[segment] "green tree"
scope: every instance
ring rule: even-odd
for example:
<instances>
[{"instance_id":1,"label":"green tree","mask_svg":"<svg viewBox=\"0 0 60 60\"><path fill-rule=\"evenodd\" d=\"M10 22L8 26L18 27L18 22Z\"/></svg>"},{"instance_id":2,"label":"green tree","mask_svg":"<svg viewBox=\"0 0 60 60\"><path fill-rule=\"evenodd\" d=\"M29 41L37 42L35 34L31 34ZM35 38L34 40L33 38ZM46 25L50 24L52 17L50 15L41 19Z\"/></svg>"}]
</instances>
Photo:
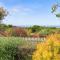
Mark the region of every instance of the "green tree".
<instances>
[{"instance_id":1,"label":"green tree","mask_svg":"<svg viewBox=\"0 0 60 60\"><path fill-rule=\"evenodd\" d=\"M35 25L31 27L33 33L38 32L41 30L40 26L36 25Z\"/></svg>"},{"instance_id":2,"label":"green tree","mask_svg":"<svg viewBox=\"0 0 60 60\"><path fill-rule=\"evenodd\" d=\"M8 13L7 10L2 7L0 7L0 24L1 24L3 19L7 16Z\"/></svg>"},{"instance_id":3,"label":"green tree","mask_svg":"<svg viewBox=\"0 0 60 60\"><path fill-rule=\"evenodd\" d=\"M53 4L52 7L52 11L50 11L56 15L56 17L59 17L60 19L60 11L59 13L58 8L60 8L60 4L58 0L57 1L57 3Z\"/></svg>"}]
</instances>

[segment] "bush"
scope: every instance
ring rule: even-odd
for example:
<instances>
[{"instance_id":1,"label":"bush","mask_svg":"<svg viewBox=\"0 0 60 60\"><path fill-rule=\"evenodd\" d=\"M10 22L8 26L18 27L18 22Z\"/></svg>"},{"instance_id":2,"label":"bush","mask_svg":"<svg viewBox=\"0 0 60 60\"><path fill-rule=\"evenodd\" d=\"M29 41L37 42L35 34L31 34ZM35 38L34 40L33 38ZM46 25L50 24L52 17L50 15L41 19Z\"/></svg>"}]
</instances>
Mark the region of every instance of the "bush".
<instances>
[{"instance_id":1,"label":"bush","mask_svg":"<svg viewBox=\"0 0 60 60\"><path fill-rule=\"evenodd\" d=\"M44 42L42 42L38 44L37 45L36 50L33 54L32 56L32 60L60 60L60 34L51 34L53 35L49 35Z\"/></svg>"},{"instance_id":2,"label":"bush","mask_svg":"<svg viewBox=\"0 0 60 60\"><path fill-rule=\"evenodd\" d=\"M15 59L17 52L17 46L20 44L22 44L20 38L17 39L17 38L10 37L12 38L4 37L5 38L0 37L0 60L15 60Z\"/></svg>"},{"instance_id":3,"label":"bush","mask_svg":"<svg viewBox=\"0 0 60 60\"><path fill-rule=\"evenodd\" d=\"M18 50L18 56L19 60L32 60L32 54L35 49L34 48L26 47L20 47Z\"/></svg>"},{"instance_id":4,"label":"bush","mask_svg":"<svg viewBox=\"0 0 60 60\"><path fill-rule=\"evenodd\" d=\"M21 39L22 38L16 37L0 37L0 60L31 60L32 58L32 54L35 49L31 47L30 42L28 43L29 42Z\"/></svg>"},{"instance_id":5,"label":"bush","mask_svg":"<svg viewBox=\"0 0 60 60\"><path fill-rule=\"evenodd\" d=\"M27 36L27 32L24 30L26 29L16 28L12 30L12 36L21 37L26 37Z\"/></svg>"}]
</instances>

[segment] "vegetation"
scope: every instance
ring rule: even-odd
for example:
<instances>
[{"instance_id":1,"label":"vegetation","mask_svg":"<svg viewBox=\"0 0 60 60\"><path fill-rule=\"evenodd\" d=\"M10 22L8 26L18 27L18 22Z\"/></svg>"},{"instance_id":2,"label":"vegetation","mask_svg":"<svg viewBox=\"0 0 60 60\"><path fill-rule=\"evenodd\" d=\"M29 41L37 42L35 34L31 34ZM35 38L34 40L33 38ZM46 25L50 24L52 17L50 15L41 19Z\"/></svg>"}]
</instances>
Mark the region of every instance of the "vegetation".
<instances>
[{"instance_id":1,"label":"vegetation","mask_svg":"<svg viewBox=\"0 0 60 60\"><path fill-rule=\"evenodd\" d=\"M60 12L57 13L58 9L59 7L60 9L60 2L59 4L58 0L57 1L58 3L52 5L52 14L53 12L56 16L56 17L60 18Z\"/></svg>"},{"instance_id":2,"label":"vegetation","mask_svg":"<svg viewBox=\"0 0 60 60\"><path fill-rule=\"evenodd\" d=\"M0 7L0 60L60 60L60 28L52 27L41 26L35 25L30 27L26 27L25 29L25 27L21 27L10 25L2 24L2 20L7 16L8 12L2 7ZM46 40L42 41L39 42L36 46L36 51L35 48L35 44L31 41L27 41L22 39L21 37L35 37L33 38L37 37L37 38L42 36L45 35L46 36L47 34L47 39L45 36ZM56 12L56 11L59 6L59 4L54 4L52 7L52 13ZM60 13L56 13L54 14L58 17L60 17Z\"/></svg>"},{"instance_id":3,"label":"vegetation","mask_svg":"<svg viewBox=\"0 0 60 60\"><path fill-rule=\"evenodd\" d=\"M0 23L1 25L2 21L5 17L6 15L7 17L8 12L6 11L7 10L2 7L0 7Z\"/></svg>"},{"instance_id":4,"label":"vegetation","mask_svg":"<svg viewBox=\"0 0 60 60\"><path fill-rule=\"evenodd\" d=\"M22 38L16 37L0 37L0 60L26 60L30 59L31 60L31 56L34 49L31 48L31 45L29 45L30 42L20 39ZM30 55L30 56L29 57L29 55Z\"/></svg>"},{"instance_id":5,"label":"vegetation","mask_svg":"<svg viewBox=\"0 0 60 60\"><path fill-rule=\"evenodd\" d=\"M2 32L0 33L2 35L4 36L28 37L28 36L31 37L35 35L39 35L40 36L40 35L48 35L52 33L56 33L56 32L59 33L60 30L60 28L56 28L56 27L45 27L45 26L44 27L43 26L34 25L35 26L27 27L28 28L18 27L18 26L6 25L6 24L2 24L0 26L2 26L0 27L1 30L0 30L0 32ZM1 33L2 33L2 34Z\"/></svg>"},{"instance_id":6,"label":"vegetation","mask_svg":"<svg viewBox=\"0 0 60 60\"><path fill-rule=\"evenodd\" d=\"M17 45L21 43L20 40L16 39L8 38L2 37L4 38L0 38L0 60L14 60L14 57L16 54L17 49L16 51L17 48ZM3 42L4 42L4 43L3 44Z\"/></svg>"},{"instance_id":7,"label":"vegetation","mask_svg":"<svg viewBox=\"0 0 60 60\"><path fill-rule=\"evenodd\" d=\"M32 58L32 60L60 60L60 34L51 34L53 35L49 35L45 41L38 44L37 44L36 48L37 50L33 53Z\"/></svg>"}]
</instances>

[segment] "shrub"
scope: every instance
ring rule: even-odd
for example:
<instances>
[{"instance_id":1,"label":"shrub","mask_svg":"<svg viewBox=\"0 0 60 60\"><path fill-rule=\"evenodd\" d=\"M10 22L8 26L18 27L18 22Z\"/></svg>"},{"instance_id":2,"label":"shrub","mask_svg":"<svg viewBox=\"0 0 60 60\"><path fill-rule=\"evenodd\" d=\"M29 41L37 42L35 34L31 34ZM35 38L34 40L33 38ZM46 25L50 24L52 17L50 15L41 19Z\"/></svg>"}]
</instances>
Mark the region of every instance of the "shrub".
<instances>
[{"instance_id":1,"label":"shrub","mask_svg":"<svg viewBox=\"0 0 60 60\"><path fill-rule=\"evenodd\" d=\"M37 43L36 51L34 53L33 51L32 60L60 60L60 34L52 34L48 36L45 41L38 44Z\"/></svg>"},{"instance_id":2,"label":"shrub","mask_svg":"<svg viewBox=\"0 0 60 60\"><path fill-rule=\"evenodd\" d=\"M26 29L16 28L14 30L13 28L12 35L13 36L23 37L27 36L27 32L24 30Z\"/></svg>"},{"instance_id":3,"label":"shrub","mask_svg":"<svg viewBox=\"0 0 60 60\"><path fill-rule=\"evenodd\" d=\"M31 60L32 58L32 54L35 49L31 47L30 42L23 40L21 39L23 38L15 37L0 37L0 60Z\"/></svg>"},{"instance_id":4,"label":"shrub","mask_svg":"<svg viewBox=\"0 0 60 60\"><path fill-rule=\"evenodd\" d=\"M17 39L17 38L10 37L12 38L8 37L2 37L4 38L0 37L0 60L15 60L15 59L17 52L17 46L20 44L22 44L20 38Z\"/></svg>"}]
</instances>

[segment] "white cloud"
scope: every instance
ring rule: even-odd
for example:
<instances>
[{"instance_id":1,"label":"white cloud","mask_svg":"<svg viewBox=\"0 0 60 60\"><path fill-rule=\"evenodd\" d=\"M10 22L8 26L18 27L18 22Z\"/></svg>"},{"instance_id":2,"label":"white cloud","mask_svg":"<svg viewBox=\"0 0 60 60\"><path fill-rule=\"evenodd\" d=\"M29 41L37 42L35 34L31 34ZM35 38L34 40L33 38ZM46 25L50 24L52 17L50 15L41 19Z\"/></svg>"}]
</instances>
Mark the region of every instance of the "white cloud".
<instances>
[{"instance_id":1,"label":"white cloud","mask_svg":"<svg viewBox=\"0 0 60 60\"><path fill-rule=\"evenodd\" d=\"M33 11L32 10L31 8L18 5L19 6L16 6L12 7L10 11L12 12L10 13L16 14L21 13L19 14L24 14L24 15Z\"/></svg>"}]
</instances>

